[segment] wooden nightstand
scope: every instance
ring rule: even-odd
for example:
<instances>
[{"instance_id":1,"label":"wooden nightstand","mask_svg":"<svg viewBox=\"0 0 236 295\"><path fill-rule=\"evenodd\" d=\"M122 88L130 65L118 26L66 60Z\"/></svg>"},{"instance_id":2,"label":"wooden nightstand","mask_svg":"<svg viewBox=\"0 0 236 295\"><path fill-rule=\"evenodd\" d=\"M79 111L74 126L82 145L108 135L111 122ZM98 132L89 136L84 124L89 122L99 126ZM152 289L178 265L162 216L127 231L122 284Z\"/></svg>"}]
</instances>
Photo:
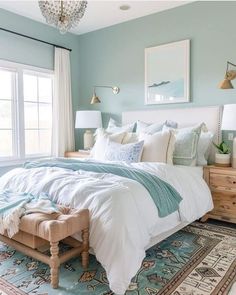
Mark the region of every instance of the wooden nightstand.
<instances>
[{"instance_id":1,"label":"wooden nightstand","mask_svg":"<svg viewBox=\"0 0 236 295\"><path fill-rule=\"evenodd\" d=\"M66 151L64 155L64 156L68 158L89 158L90 156L90 151L83 150L81 151L74 151L76 152Z\"/></svg>"},{"instance_id":2,"label":"wooden nightstand","mask_svg":"<svg viewBox=\"0 0 236 295\"><path fill-rule=\"evenodd\" d=\"M208 185L211 191L213 199L214 205L214 209L210 212L205 215L201 220L201 221L205 222L209 218L236 223L236 169L229 167L206 166L204 169L204 178Z\"/></svg>"}]
</instances>

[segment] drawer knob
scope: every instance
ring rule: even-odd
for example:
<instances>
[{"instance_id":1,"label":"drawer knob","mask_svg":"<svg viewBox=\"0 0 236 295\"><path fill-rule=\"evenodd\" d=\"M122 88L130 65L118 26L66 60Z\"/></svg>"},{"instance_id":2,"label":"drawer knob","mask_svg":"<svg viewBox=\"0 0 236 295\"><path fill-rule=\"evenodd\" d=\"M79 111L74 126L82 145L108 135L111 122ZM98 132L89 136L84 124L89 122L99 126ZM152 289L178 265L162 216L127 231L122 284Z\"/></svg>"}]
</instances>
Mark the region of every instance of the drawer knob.
<instances>
[{"instance_id":1,"label":"drawer knob","mask_svg":"<svg viewBox=\"0 0 236 295\"><path fill-rule=\"evenodd\" d=\"M231 203L234 205L236 204L236 202Z\"/></svg>"},{"instance_id":2,"label":"drawer knob","mask_svg":"<svg viewBox=\"0 0 236 295\"><path fill-rule=\"evenodd\" d=\"M233 181L233 184L236 184L236 181Z\"/></svg>"}]
</instances>

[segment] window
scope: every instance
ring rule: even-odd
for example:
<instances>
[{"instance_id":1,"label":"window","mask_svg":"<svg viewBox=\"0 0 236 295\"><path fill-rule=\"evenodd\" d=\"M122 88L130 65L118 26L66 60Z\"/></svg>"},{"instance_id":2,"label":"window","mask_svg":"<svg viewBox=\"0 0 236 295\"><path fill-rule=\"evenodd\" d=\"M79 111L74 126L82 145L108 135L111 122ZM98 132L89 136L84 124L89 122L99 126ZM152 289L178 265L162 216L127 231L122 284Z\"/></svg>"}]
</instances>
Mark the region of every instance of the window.
<instances>
[{"instance_id":1,"label":"window","mask_svg":"<svg viewBox=\"0 0 236 295\"><path fill-rule=\"evenodd\" d=\"M0 61L0 161L19 160L31 157L36 157L45 155L50 155L51 149L52 108L53 86L53 73L50 71L7 62Z\"/></svg>"},{"instance_id":2,"label":"window","mask_svg":"<svg viewBox=\"0 0 236 295\"><path fill-rule=\"evenodd\" d=\"M9 158L13 157L16 153L15 146L15 119L14 121L15 115L14 110L15 98L15 94L14 90L16 83L15 84L16 78L16 72L12 71L6 69L6 70L0 68L0 158Z\"/></svg>"}]
</instances>

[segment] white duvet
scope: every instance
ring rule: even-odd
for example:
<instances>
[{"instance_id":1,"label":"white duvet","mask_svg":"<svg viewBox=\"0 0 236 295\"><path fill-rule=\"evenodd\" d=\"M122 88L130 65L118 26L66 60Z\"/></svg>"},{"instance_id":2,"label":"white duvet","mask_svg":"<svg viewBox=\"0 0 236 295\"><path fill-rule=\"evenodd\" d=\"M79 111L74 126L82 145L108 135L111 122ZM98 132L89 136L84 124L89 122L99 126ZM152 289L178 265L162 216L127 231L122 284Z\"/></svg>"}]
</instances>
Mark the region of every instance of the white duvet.
<instances>
[{"instance_id":1,"label":"white duvet","mask_svg":"<svg viewBox=\"0 0 236 295\"><path fill-rule=\"evenodd\" d=\"M5 189L21 192L30 192L37 195L42 191L48 194L55 202L77 208L88 208L90 212L90 244L98 260L105 268L111 290L117 294L124 294L132 278L140 267L151 238L161 234L173 228L182 222L191 222L201 217L213 207L210 192L202 177L202 168L192 167L173 166L165 164L141 162L131 165L155 174L170 184L179 192L183 199L180 204L179 212L175 212L164 218L159 218L157 209L147 190L138 182L110 174L104 174L80 171L75 172L70 170L59 168L41 168L29 169L19 168L12 170L0 178L0 190Z\"/></svg>"}]
</instances>

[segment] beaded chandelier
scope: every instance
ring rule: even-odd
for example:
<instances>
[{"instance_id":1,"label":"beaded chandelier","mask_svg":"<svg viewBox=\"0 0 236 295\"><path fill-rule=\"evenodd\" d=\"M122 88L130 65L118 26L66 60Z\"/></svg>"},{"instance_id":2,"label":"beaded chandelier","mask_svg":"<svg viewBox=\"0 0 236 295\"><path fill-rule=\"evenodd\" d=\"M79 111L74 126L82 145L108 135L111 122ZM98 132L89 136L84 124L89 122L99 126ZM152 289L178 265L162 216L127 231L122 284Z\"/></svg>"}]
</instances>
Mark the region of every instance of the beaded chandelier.
<instances>
[{"instance_id":1,"label":"beaded chandelier","mask_svg":"<svg viewBox=\"0 0 236 295\"><path fill-rule=\"evenodd\" d=\"M70 1L51 0L47 1L38 1L40 9L48 24L52 24L56 26L59 30L61 34L65 34L68 31L73 27L77 26L80 20L83 16L85 12L87 5L87 1Z\"/></svg>"}]
</instances>

